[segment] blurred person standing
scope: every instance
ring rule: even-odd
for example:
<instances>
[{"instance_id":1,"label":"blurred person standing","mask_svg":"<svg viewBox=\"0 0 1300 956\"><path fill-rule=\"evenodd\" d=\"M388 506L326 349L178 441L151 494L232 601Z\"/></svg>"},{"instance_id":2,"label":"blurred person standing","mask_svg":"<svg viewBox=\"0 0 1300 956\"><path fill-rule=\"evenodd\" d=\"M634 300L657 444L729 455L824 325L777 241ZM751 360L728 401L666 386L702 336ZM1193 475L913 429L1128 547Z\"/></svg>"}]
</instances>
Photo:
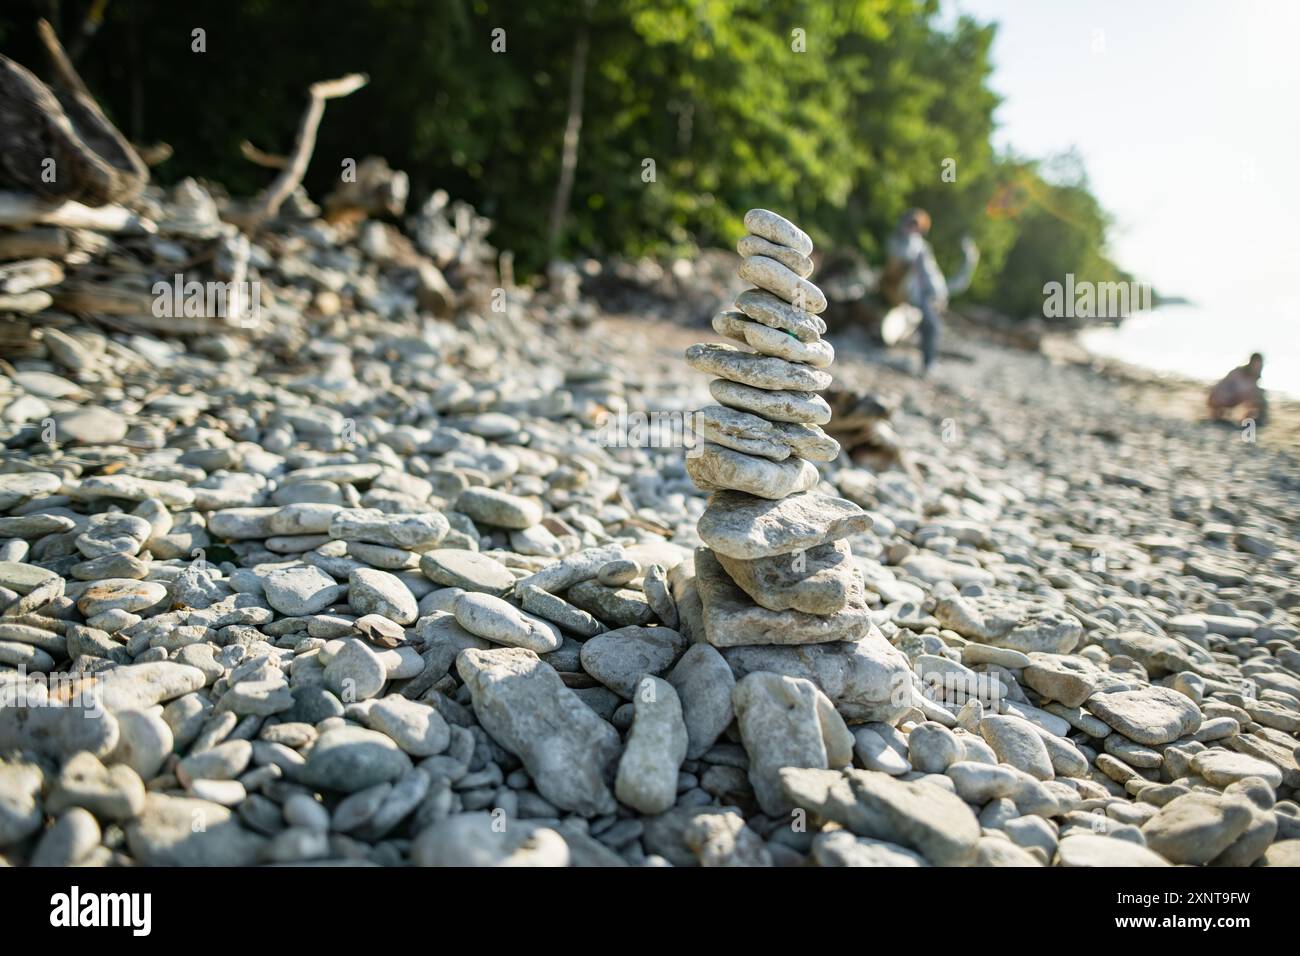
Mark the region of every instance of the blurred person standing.
<instances>
[{"instance_id":1,"label":"blurred person standing","mask_svg":"<svg viewBox=\"0 0 1300 956\"><path fill-rule=\"evenodd\" d=\"M931 229L931 218L925 210L914 207L905 213L887 243L888 262L884 282L894 287L895 294L919 310L922 356L921 376L927 375L937 356L942 312L946 310L951 295L960 294L968 288L978 261L978 249L969 237L962 240L964 260L961 270L951 283L947 282L925 237Z\"/></svg>"}]
</instances>

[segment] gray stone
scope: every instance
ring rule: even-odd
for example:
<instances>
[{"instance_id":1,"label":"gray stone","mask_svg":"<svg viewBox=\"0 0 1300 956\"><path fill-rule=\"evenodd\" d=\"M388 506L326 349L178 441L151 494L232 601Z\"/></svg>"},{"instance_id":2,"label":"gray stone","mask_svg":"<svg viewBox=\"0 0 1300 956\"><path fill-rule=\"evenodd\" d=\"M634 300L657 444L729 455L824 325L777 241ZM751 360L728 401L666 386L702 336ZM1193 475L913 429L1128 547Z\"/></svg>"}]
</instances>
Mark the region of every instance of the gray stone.
<instances>
[{"instance_id":1,"label":"gray stone","mask_svg":"<svg viewBox=\"0 0 1300 956\"><path fill-rule=\"evenodd\" d=\"M648 624L654 615L643 592L627 588L608 587L593 580L587 580L576 584L567 591L565 597L572 604L608 625L619 627Z\"/></svg>"},{"instance_id":2,"label":"gray stone","mask_svg":"<svg viewBox=\"0 0 1300 956\"><path fill-rule=\"evenodd\" d=\"M705 754L716 742L733 720L732 694L735 678L730 667L719 652L710 645L698 643L690 646L665 677L676 691L680 699L688 735L687 757L694 760Z\"/></svg>"},{"instance_id":3,"label":"gray stone","mask_svg":"<svg viewBox=\"0 0 1300 956\"><path fill-rule=\"evenodd\" d=\"M371 647L359 639L350 638L342 641L339 649L324 669L323 678L326 687L346 703L368 700L379 694L388 680L387 671L382 661Z\"/></svg>"},{"instance_id":4,"label":"gray stone","mask_svg":"<svg viewBox=\"0 0 1300 956\"><path fill-rule=\"evenodd\" d=\"M1022 681L1048 699L1057 701L1067 707L1080 707L1092 694L1100 683L1101 675L1097 666L1083 658L1036 653L1030 655L1030 664L1023 670Z\"/></svg>"},{"instance_id":5,"label":"gray stone","mask_svg":"<svg viewBox=\"0 0 1300 956\"><path fill-rule=\"evenodd\" d=\"M943 773L952 765L965 757L961 744L951 730L936 722L928 721L914 727L907 737L909 759L912 768L923 773Z\"/></svg>"},{"instance_id":6,"label":"gray stone","mask_svg":"<svg viewBox=\"0 0 1300 956\"><path fill-rule=\"evenodd\" d=\"M121 578L111 578L95 582L84 589L77 600L77 608L88 619L108 611L119 610L131 612L143 610L158 604L167 597L167 588L162 584L151 581L143 581Z\"/></svg>"},{"instance_id":7,"label":"gray stone","mask_svg":"<svg viewBox=\"0 0 1300 956\"><path fill-rule=\"evenodd\" d=\"M520 530L527 529L541 522L544 510L537 501L489 488L471 487L462 492L456 501L456 509L478 522L497 527Z\"/></svg>"},{"instance_id":8,"label":"gray stone","mask_svg":"<svg viewBox=\"0 0 1300 956\"><path fill-rule=\"evenodd\" d=\"M672 684L647 675L640 682L634 698L634 717L616 775L615 794L619 801L645 814L663 813L672 806L676 798L678 770L687 753L687 732L680 700Z\"/></svg>"},{"instance_id":9,"label":"gray stone","mask_svg":"<svg viewBox=\"0 0 1300 956\"><path fill-rule=\"evenodd\" d=\"M23 750L57 759L63 759L82 751L99 756L106 756L112 752L119 738L118 723L112 714L93 707L60 707L38 702L6 703L0 707L0 754Z\"/></svg>"},{"instance_id":10,"label":"gray stone","mask_svg":"<svg viewBox=\"0 0 1300 956\"><path fill-rule=\"evenodd\" d=\"M906 657L874 630L856 642L787 646L750 646L726 648L721 652L738 680L755 671L769 671L810 680L831 699L846 719L893 724L910 708L912 703L911 673Z\"/></svg>"},{"instance_id":11,"label":"gray stone","mask_svg":"<svg viewBox=\"0 0 1300 956\"><path fill-rule=\"evenodd\" d=\"M144 779L151 779L157 776L166 757L172 753L174 746L174 736L171 728L163 718L161 708L155 707L148 710L126 710L115 713L119 731L119 740L108 762L128 765Z\"/></svg>"},{"instance_id":12,"label":"gray stone","mask_svg":"<svg viewBox=\"0 0 1300 956\"><path fill-rule=\"evenodd\" d=\"M154 793L148 795L142 813L126 825L127 846L138 863L151 866L248 866L258 861L265 844L265 838L242 827L229 809L208 801L170 796Z\"/></svg>"},{"instance_id":13,"label":"gray stone","mask_svg":"<svg viewBox=\"0 0 1300 956\"><path fill-rule=\"evenodd\" d=\"M699 538L712 550L738 559L749 560L809 549L871 529L871 519L860 507L844 499L813 493L795 495L780 501L771 501L736 492L713 493L698 523Z\"/></svg>"},{"instance_id":14,"label":"gray stone","mask_svg":"<svg viewBox=\"0 0 1300 956\"><path fill-rule=\"evenodd\" d=\"M36 867L67 867L75 865L90 856L100 843L101 830L93 815L80 808L72 808L67 811L43 834L32 855L30 865Z\"/></svg>"},{"instance_id":15,"label":"gray stone","mask_svg":"<svg viewBox=\"0 0 1300 956\"><path fill-rule=\"evenodd\" d=\"M771 293L760 289L746 289L736 299L736 306L743 314L757 322L790 335L805 343L816 342L826 330L825 322L817 315L799 308Z\"/></svg>"},{"instance_id":16,"label":"gray stone","mask_svg":"<svg viewBox=\"0 0 1300 956\"><path fill-rule=\"evenodd\" d=\"M421 572L434 583L500 596L508 592L515 585L515 578L504 565L488 556L476 552L454 549L435 549L420 555L419 565Z\"/></svg>"},{"instance_id":17,"label":"gray stone","mask_svg":"<svg viewBox=\"0 0 1300 956\"><path fill-rule=\"evenodd\" d=\"M729 345L710 343L702 343L688 347L685 354L687 363L694 369L749 386L770 390L820 391L828 388L832 380L829 373L804 365L769 356L746 352Z\"/></svg>"},{"instance_id":18,"label":"gray stone","mask_svg":"<svg viewBox=\"0 0 1300 956\"><path fill-rule=\"evenodd\" d=\"M767 672L755 672L740 680L733 690L732 701L742 740L750 759L749 777L762 810L770 816L785 816L795 805L783 790L780 772L783 768L806 767L824 770L845 766L852 760L853 738L831 701L810 681Z\"/></svg>"},{"instance_id":19,"label":"gray stone","mask_svg":"<svg viewBox=\"0 0 1300 956\"><path fill-rule=\"evenodd\" d=\"M857 837L847 830L834 830L817 834L812 843L812 856L820 867L926 867L930 865L922 856L902 846L880 840Z\"/></svg>"},{"instance_id":20,"label":"gray stone","mask_svg":"<svg viewBox=\"0 0 1300 956\"><path fill-rule=\"evenodd\" d=\"M356 613L363 615L376 614L402 625L414 624L419 616L418 602L405 583L399 578L385 571L364 568L352 571L349 577L348 602Z\"/></svg>"},{"instance_id":21,"label":"gray stone","mask_svg":"<svg viewBox=\"0 0 1300 956\"><path fill-rule=\"evenodd\" d=\"M1030 653L1037 651L1055 654L1067 654L1074 649L1082 634L1082 625L1077 618L1056 607L1016 596L996 594L940 597L933 613L942 626L950 628L965 638Z\"/></svg>"},{"instance_id":22,"label":"gray stone","mask_svg":"<svg viewBox=\"0 0 1300 956\"><path fill-rule=\"evenodd\" d=\"M515 591L525 611L551 622L566 631L584 637L591 637L605 630L605 625L591 614L540 588L529 585L517 585Z\"/></svg>"},{"instance_id":23,"label":"gray stone","mask_svg":"<svg viewBox=\"0 0 1300 956\"><path fill-rule=\"evenodd\" d=\"M748 211L744 218L744 226L754 235L760 237L778 245L784 246L805 257L811 255L814 246L808 235L787 219L767 209L756 208Z\"/></svg>"},{"instance_id":24,"label":"gray stone","mask_svg":"<svg viewBox=\"0 0 1300 956\"><path fill-rule=\"evenodd\" d=\"M529 650L515 648L481 650L471 648L460 652L456 668L470 690L474 710L484 728L498 744L519 757L541 796L558 807L586 815L613 813L616 805L607 783L613 776L620 749L619 734L564 685L556 672Z\"/></svg>"},{"instance_id":25,"label":"gray stone","mask_svg":"<svg viewBox=\"0 0 1300 956\"><path fill-rule=\"evenodd\" d=\"M136 772L124 763L106 767L91 752L82 752L71 757L64 765L46 803L47 812L56 815L72 807L80 807L105 820L121 821L137 816L145 805L146 795L144 783Z\"/></svg>"},{"instance_id":26,"label":"gray stone","mask_svg":"<svg viewBox=\"0 0 1300 956\"><path fill-rule=\"evenodd\" d=\"M561 646L562 638L558 630L548 622L526 614L504 600L487 594L470 592L460 595L452 608L457 622L464 630L494 643L527 649L536 653L545 653L556 650Z\"/></svg>"},{"instance_id":27,"label":"gray stone","mask_svg":"<svg viewBox=\"0 0 1300 956\"><path fill-rule=\"evenodd\" d=\"M823 819L835 821L857 835L891 842L916 851L932 864L940 866L962 866L974 861L981 829L975 815L958 796L926 781L905 782L879 772L850 769L843 771L787 768L781 772L781 784L791 805L804 808Z\"/></svg>"},{"instance_id":28,"label":"gray stone","mask_svg":"<svg viewBox=\"0 0 1300 956\"><path fill-rule=\"evenodd\" d=\"M858 640L868 634L872 626L860 577L855 573L849 578L847 600L844 606L830 614L814 614L801 611L776 611L754 604L726 573L711 551L702 547L695 555L696 583L702 604L702 614L705 636L709 643L719 647L772 644L785 645L819 644ZM789 555L769 560L790 560Z\"/></svg>"},{"instance_id":29,"label":"gray stone","mask_svg":"<svg viewBox=\"0 0 1300 956\"><path fill-rule=\"evenodd\" d=\"M321 613L332 605L344 603L348 588L315 566L300 566L271 571L263 580L264 592L268 604L280 613L290 616L302 616Z\"/></svg>"},{"instance_id":30,"label":"gray stone","mask_svg":"<svg viewBox=\"0 0 1300 956\"><path fill-rule=\"evenodd\" d=\"M816 615L830 615L846 607L855 593L861 594L861 583L848 542L839 540L794 553L750 560L735 559L720 552L713 554L732 581L762 607L772 611L794 610Z\"/></svg>"},{"instance_id":31,"label":"gray stone","mask_svg":"<svg viewBox=\"0 0 1300 956\"><path fill-rule=\"evenodd\" d=\"M762 256L751 256L743 259L737 275L743 280L750 282L801 309L814 314L824 312L828 304L825 296L818 287L806 279L802 278L779 261Z\"/></svg>"},{"instance_id":32,"label":"gray stone","mask_svg":"<svg viewBox=\"0 0 1300 956\"><path fill-rule=\"evenodd\" d=\"M583 669L607 687L626 699L632 700L639 682L644 675L657 676L667 671L685 650L686 641L681 634L668 628L630 626L598 635L583 644L580 657Z\"/></svg>"},{"instance_id":33,"label":"gray stone","mask_svg":"<svg viewBox=\"0 0 1300 956\"><path fill-rule=\"evenodd\" d=\"M416 865L434 867L563 867L570 864L569 847L564 838L553 829L517 822L505 829L498 826L490 813L460 813L441 820L419 834L411 846L411 858Z\"/></svg>"},{"instance_id":34,"label":"gray stone","mask_svg":"<svg viewBox=\"0 0 1300 956\"><path fill-rule=\"evenodd\" d=\"M450 526L446 517L437 511L414 514L387 514L376 509L346 509L336 512L331 519L328 532L331 538L353 542L360 542L408 550L424 550L436 546L447 536Z\"/></svg>"},{"instance_id":35,"label":"gray stone","mask_svg":"<svg viewBox=\"0 0 1300 956\"><path fill-rule=\"evenodd\" d=\"M11 762L0 759L0 849L19 843L41 828L43 820L41 798L43 774L35 764Z\"/></svg>"},{"instance_id":36,"label":"gray stone","mask_svg":"<svg viewBox=\"0 0 1300 956\"><path fill-rule=\"evenodd\" d=\"M980 733L993 749L1001 762L1007 763L1041 780L1053 779L1055 774L1049 754L1042 738L1032 725L1017 717L1006 715L991 715L983 718L979 725Z\"/></svg>"},{"instance_id":37,"label":"gray stone","mask_svg":"<svg viewBox=\"0 0 1300 956\"><path fill-rule=\"evenodd\" d=\"M1201 714L1195 704L1177 691L1164 687L1153 686L1135 690L1128 690L1096 694L1087 701L1087 709L1109 726L1130 739L1142 744L1153 745L1168 743L1196 731L1201 721Z\"/></svg>"},{"instance_id":38,"label":"gray stone","mask_svg":"<svg viewBox=\"0 0 1300 956\"><path fill-rule=\"evenodd\" d=\"M1253 814L1249 801L1241 798L1201 792L1192 792L1175 798L1163 806L1141 828L1149 848L1172 863L1201 865L1208 864L1228 848L1251 825Z\"/></svg>"},{"instance_id":39,"label":"gray stone","mask_svg":"<svg viewBox=\"0 0 1300 956\"><path fill-rule=\"evenodd\" d=\"M771 391L719 378L709 382L710 393L717 402L725 406L754 414L772 421L793 423L826 424L831 419L831 410L825 400L814 392L795 390Z\"/></svg>"},{"instance_id":40,"label":"gray stone","mask_svg":"<svg viewBox=\"0 0 1300 956\"><path fill-rule=\"evenodd\" d=\"M366 713L366 721L370 728L385 734L394 740L402 750L415 757L425 757L441 753L446 750L450 742L450 731L444 718L432 707L397 696L390 696L375 702Z\"/></svg>"},{"instance_id":41,"label":"gray stone","mask_svg":"<svg viewBox=\"0 0 1300 956\"><path fill-rule=\"evenodd\" d=\"M1125 839L1108 836L1076 832L1062 838L1057 849L1057 865L1067 867L1152 867L1169 866L1168 862L1149 849Z\"/></svg>"},{"instance_id":42,"label":"gray stone","mask_svg":"<svg viewBox=\"0 0 1300 956\"><path fill-rule=\"evenodd\" d=\"M307 760L300 772L301 780L311 786L348 793L353 793L381 783L395 781L411 768L410 759L391 738L380 733L357 727L346 726L328 730L321 734L307 756Z\"/></svg>"}]
</instances>

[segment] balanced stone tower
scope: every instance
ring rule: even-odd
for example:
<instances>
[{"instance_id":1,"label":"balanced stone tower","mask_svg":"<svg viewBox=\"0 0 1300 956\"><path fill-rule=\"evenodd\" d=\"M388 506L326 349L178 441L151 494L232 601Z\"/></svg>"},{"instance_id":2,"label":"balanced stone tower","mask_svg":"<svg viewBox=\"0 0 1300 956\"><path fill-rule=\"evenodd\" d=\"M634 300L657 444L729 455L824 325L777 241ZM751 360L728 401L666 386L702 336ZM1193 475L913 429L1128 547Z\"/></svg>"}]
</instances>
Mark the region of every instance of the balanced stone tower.
<instances>
[{"instance_id":1,"label":"balanced stone tower","mask_svg":"<svg viewBox=\"0 0 1300 956\"><path fill-rule=\"evenodd\" d=\"M831 385L832 346L823 340L826 297L808 278L813 271L811 238L792 223L768 210L754 209L743 220L750 233L739 241L740 277L756 286L738 295L736 311L724 311L712 320L715 331L749 347L698 343L685 351L691 367L717 376L708 386L717 403L696 412L694 427L700 441L687 455L686 468L697 487L712 493L697 526L703 546L696 552L695 571L705 641L721 650L738 676L758 669L812 679L849 719L891 721L911 702L906 692L899 698L888 685L906 665L870 621L862 578L845 538L871 528L870 516L850 501L815 491L822 478L814 462L833 461L840 445L820 428L832 417L828 404L817 392Z\"/></svg>"}]
</instances>

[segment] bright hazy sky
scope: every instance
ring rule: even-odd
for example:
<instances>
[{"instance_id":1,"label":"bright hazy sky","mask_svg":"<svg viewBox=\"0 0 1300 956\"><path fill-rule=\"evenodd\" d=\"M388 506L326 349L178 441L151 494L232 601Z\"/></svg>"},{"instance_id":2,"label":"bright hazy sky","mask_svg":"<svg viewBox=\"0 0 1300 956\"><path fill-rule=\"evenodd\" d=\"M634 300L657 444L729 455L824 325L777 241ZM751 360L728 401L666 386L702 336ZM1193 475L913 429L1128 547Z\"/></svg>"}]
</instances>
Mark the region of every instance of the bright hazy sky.
<instances>
[{"instance_id":1,"label":"bright hazy sky","mask_svg":"<svg viewBox=\"0 0 1300 956\"><path fill-rule=\"evenodd\" d=\"M997 113L997 144L1039 157L1077 145L1096 194L1118 221L1111 248L1118 262L1165 293L1185 295L1201 303L1260 302L1275 321L1300 322L1300 294L1282 287L1300 277L1300 0L945 0L945 17L960 12L1001 24L993 51L995 70L990 85L1005 98Z\"/></svg>"}]
</instances>

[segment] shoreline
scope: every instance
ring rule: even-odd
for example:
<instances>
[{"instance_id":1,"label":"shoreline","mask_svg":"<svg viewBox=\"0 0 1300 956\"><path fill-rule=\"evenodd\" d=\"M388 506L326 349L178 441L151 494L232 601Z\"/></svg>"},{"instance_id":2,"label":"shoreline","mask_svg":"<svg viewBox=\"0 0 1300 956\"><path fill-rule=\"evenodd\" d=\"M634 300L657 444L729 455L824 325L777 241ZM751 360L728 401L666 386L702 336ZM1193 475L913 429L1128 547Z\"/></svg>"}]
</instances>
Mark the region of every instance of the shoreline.
<instances>
[{"instance_id":1,"label":"shoreline","mask_svg":"<svg viewBox=\"0 0 1300 956\"><path fill-rule=\"evenodd\" d=\"M1043 336L1042 353L1050 359L1077 366L1104 380L1130 387L1143 393L1146 400L1169 417L1200 423L1208 427L1216 424L1205 415L1205 398L1213 383L1184 374L1153 369L1096 353L1086 348L1074 333L1054 334ZM1280 391L1266 389L1269 417L1267 423L1258 429L1256 436L1261 444L1278 447L1300 456L1300 401ZM1217 424L1225 430L1237 430L1226 422Z\"/></svg>"}]
</instances>

